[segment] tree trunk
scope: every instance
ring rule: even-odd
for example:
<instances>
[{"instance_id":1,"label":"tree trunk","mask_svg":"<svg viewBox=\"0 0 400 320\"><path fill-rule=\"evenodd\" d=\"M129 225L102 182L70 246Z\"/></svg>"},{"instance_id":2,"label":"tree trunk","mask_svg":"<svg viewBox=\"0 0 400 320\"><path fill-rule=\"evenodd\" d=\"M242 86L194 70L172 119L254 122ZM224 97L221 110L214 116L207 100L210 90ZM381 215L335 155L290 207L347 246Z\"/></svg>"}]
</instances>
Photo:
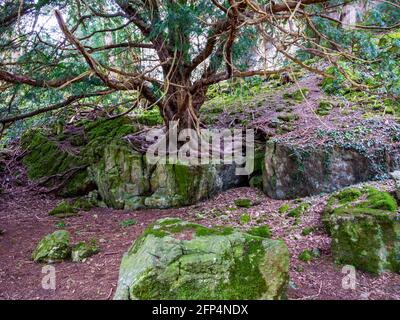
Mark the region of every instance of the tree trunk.
<instances>
[{"instance_id":1,"label":"tree trunk","mask_svg":"<svg viewBox=\"0 0 400 320\"><path fill-rule=\"evenodd\" d=\"M170 90L165 97L161 109L161 113L164 119L166 126L169 127L169 123L173 121L179 122L179 128L180 130L189 128L196 129L202 126L199 112L206 99L207 88L202 88L201 90L197 90L194 94L182 86L182 87Z\"/></svg>"}]
</instances>

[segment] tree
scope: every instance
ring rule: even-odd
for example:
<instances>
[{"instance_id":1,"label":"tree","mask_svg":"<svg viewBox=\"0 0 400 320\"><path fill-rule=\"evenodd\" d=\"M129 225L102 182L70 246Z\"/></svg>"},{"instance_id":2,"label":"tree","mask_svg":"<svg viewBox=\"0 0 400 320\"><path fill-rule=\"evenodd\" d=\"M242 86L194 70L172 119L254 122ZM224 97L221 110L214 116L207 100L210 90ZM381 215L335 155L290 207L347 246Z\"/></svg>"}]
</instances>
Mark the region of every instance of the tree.
<instances>
[{"instance_id":1,"label":"tree","mask_svg":"<svg viewBox=\"0 0 400 320\"><path fill-rule=\"evenodd\" d=\"M302 67L330 78L335 77L307 64L292 52L293 46L312 57L317 56L336 66L350 82L357 86L364 86L351 78L338 61L342 58L357 60L361 59L329 35L332 29L341 29L341 22L334 19L327 13L343 5L333 1L321 0L293 0L278 2L263 0L143 0L26 0L20 1L6 0L0 11L0 34L3 39L0 44L0 80L2 84L0 91L6 98L7 111L0 110L0 123L4 128L14 122L46 112L71 107L93 106L102 104L108 112L112 106L127 106L128 111L145 102L148 107L157 106L166 124L174 120L179 121L181 128L199 127L198 115L210 85L237 77L268 76L289 70L287 61L275 68L249 68L243 59L247 50L259 45L261 39L270 42L281 57ZM399 27L395 24L390 26L361 25L354 27L359 29L385 31ZM59 28L48 29L43 21L55 14ZM21 110L16 106L24 100L30 100L28 110ZM329 30L323 29L328 22L334 26ZM45 101L51 105L39 107Z\"/></svg>"}]
</instances>

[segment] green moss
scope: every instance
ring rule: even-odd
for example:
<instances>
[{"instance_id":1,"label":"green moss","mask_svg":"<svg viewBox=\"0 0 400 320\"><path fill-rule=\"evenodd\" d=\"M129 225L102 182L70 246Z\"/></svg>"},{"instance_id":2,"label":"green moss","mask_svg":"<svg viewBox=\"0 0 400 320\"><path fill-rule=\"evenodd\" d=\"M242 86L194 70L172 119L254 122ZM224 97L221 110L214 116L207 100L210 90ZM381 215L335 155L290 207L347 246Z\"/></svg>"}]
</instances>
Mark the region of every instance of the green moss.
<instances>
[{"instance_id":1,"label":"green moss","mask_svg":"<svg viewBox=\"0 0 400 320\"><path fill-rule=\"evenodd\" d=\"M59 221L61 222L57 222L55 225L56 228L59 229L64 229L66 226L66 222L64 221Z\"/></svg>"},{"instance_id":2,"label":"green moss","mask_svg":"<svg viewBox=\"0 0 400 320\"><path fill-rule=\"evenodd\" d=\"M249 199L238 199L234 201L235 206L241 208L248 208L252 207L253 204L251 200Z\"/></svg>"},{"instance_id":3,"label":"green moss","mask_svg":"<svg viewBox=\"0 0 400 320\"><path fill-rule=\"evenodd\" d=\"M102 119L92 122L86 123L84 128L90 142L91 141L100 138L107 140L115 138L120 138L137 131L137 127L132 124L132 120L127 117L121 117L113 119Z\"/></svg>"},{"instance_id":4,"label":"green moss","mask_svg":"<svg viewBox=\"0 0 400 320\"><path fill-rule=\"evenodd\" d=\"M314 228L312 227L307 227L303 229L301 234L304 236L307 236L314 232Z\"/></svg>"},{"instance_id":5,"label":"green moss","mask_svg":"<svg viewBox=\"0 0 400 320\"><path fill-rule=\"evenodd\" d=\"M256 188L262 190L263 188L263 179L262 175L256 175L250 178L252 179L249 180L249 184L252 188Z\"/></svg>"},{"instance_id":6,"label":"green moss","mask_svg":"<svg viewBox=\"0 0 400 320\"><path fill-rule=\"evenodd\" d=\"M285 98L283 99L292 99L298 102L301 102L305 100L308 96L310 91L307 89L303 88L295 91L292 93L285 93L283 97Z\"/></svg>"},{"instance_id":7,"label":"green moss","mask_svg":"<svg viewBox=\"0 0 400 320\"><path fill-rule=\"evenodd\" d=\"M79 242L78 244L73 247L71 254L72 260L75 262L81 262L90 257L98 253L100 251L99 250L96 244L96 240L93 240L89 243L83 242Z\"/></svg>"},{"instance_id":8,"label":"green moss","mask_svg":"<svg viewBox=\"0 0 400 320\"><path fill-rule=\"evenodd\" d=\"M251 219L251 218L250 214L246 213L242 215L241 214L240 220L241 224L246 224L250 223Z\"/></svg>"},{"instance_id":9,"label":"green moss","mask_svg":"<svg viewBox=\"0 0 400 320\"><path fill-rule=\"evenodd\" d=\"M264 238L270 238L272 237L272 233L269 227L270 226L264 225L266 226L254 227L247 231L247 233L252 235Z\"/></svg>"},{"instance_id":10,"label":"green moss","mask_svg":"<svg viewBox=\"0 0 400 320\"><path fill-rule=\"evenodd\" d=\"M35 249L32 254L32 259L36 262L42 263L43 262L51 263L54 262L59 262L69 257L71 250L69 246L70 242L70 236L68 231L63 230L59 230L55 232L46 236L40 241Z\"/></svg>"},{"instance_id":11,"label":"green moss","mask_svg":"<svg viewBox=\"0 0 400 320\"><path fill-rule=\"evenodd\" d=\"M65 201L62 201L53 209L48 213L50 216L63 217L73 216L77 214L78 211L76 207L69 203Z\"/></svg>"},{"instance_id":12,"label":"green moss","mask_svg":"<svg viewBox=\"0 0 400 320\"><path fill-rule=\"evenodd\" d=\"M78 209L80 209L84 211L89 211L95 207L95 205L92 200L86 197L76 199L73 203L72 206Z\"/></svg>"},{"instance_id":13,"label":"green moss","mask_svg":"<svg viewBox=\"0 0 400 320\"><path fill-rule=\"evenodd\" d=\"M289 204L287 203L283 204L279 209L279 213L283 214L284 213L288 212L290 208Z\"/></svg>"},{"instance_id":14,"label":"green moss","mask_svg":"<svg viewBox=\"0 0 400 320\"><path fill-rule=\"evenodd\" d=\"M221 292L223 294L219 298L224 300L227 299L239 299L244 296L248 299L256 299L260 297L263 292L267 289L265 281L259 269L259 265L265 254L265 250L260 241L254 240L250 240L246 245L244 259L235 259L234 267L230 271L230 276L229 283L225 285L221 285L217 292ZM247 285L243 285L244 280L246 281Z\"/></svg>"},{"instance_id":15,"label":"green moss","mask_svg":"<svg viewBox=\"0 0 400 320\"><path fill-rule=\"evenodd\" d=\"M77 213L81 210L85 211L89 211L95 207L95 206L91 200L87 198L79 198L73 201L65 201L67 200L62 201L53 209L49 212L50 217L51 216L55 216L60 218L64 218L77 215Z\"/></svg>"},{"instance_id":16,"label":"green moss","mask_svg":"<svg viewBox=\"0 0 400 320\"><path fill-rule=\"evenodd\" d=\"M34 180L64 172L69 169L81 165L80 159L76 156L62 151L56 141L51 140L40 128L36 130L31 130L23 135L21 143L23 147L29 154L23 158L23 163L27 168L29 178Z\"/></svg>"},{"instance_id":17,"label":"green moss","mask_svg":"<svg viewBox=\"0 0 400 320\"><path fill-rule=\"evenodd\" d=\"M176 224L181 222L182 220L178 218L165 218L167 219L163 219L159 221L158 221L157 225L162 226L167 226Z\"/></svg>"},{"instance_id":18,"label":"green moss","mask_svg":"<svg viewBox=\"0 0 400 320\"><path fill-rule=\"evenodd\" d=\"M292 210L288 213L288 217L297 218L298 218L302 215L310 208L310 204L308 203L303 203L299 205L299 206Z\"/></svg>"},{"instance_id":19,"label":"green moss","mask_svg":"<svg viewBox=\"0 0 400 320\"><path fill-rule=\"evenodd\" d=\"M221 235L229 235L233 233L233 228L229 227L220 226L216 226L212 228L208 228L198 224L185 222L178 218L167 218L158 221L158 222L147 227L144 232L144 236L151 235L158 237L164 237L169 235L171 236L182 233L186 231L192 231L194 235L198 236Z\"/></svg>"},{"instance_id":20,"label":"green moss","mask_svg":"<svg viewBox=\"0 0 400 320\"><path fill-rule=\"evenodd\" d=\"M179 193L179 195L183 197L184 199L188 199L189 197L188 191L190 190L189 186L191 177L190 170L189 166L181 164L176 164L174 167L175 175L178 187Z\"/></svg>"},{"instance_id":21,"label":"green moss","mask_svg":"<svg viewBox=\"0 0 400 320\"><path fill-rule=\"evenodd\" d=\"M324 212L323 221L332 238L332 253L336 263L343 264L350 264L362 270L377 274L383 271L388 270L396 271L400 270L399 248L400 230L397 215L398 206L395 200L389 193L380 191L371 187L363 187L365 188L354 190L346 189L331 196Z\"/></svg>"},{"instance_id":22,"label":"green moss","mask_svg":"<svg viewBox=\"0 0 400 320\"><path fill-rule=\"evenodd\" d=\"M339 201L342 205L343 204L359 199L362 193L360 189L354 188L346 188L341 191L335 196Z\"/></svg>"},{"instance_id":23,"label":"green moss","mask_svg":"<svg viewBox=\"0 0 400 320\"><path fill-rule=\"evenodd\" d=\"M164 121L158 109L154 108L150 110L145 110L140 113L140 114L136 116L136 121L141 124L149 126L163 125Z\"/></svg>"},{"instance_id":24,"label":"green moss","mask_svg":"<svg viewBox=\"0 0 400 320\"><path fill-rule=\"evenodd\" d=\"M321 116L325 116L328 115L333 108L335 106L329 101L321 101L316 111L316 115L317 114Z\"/></svg>"},{"instance_id":25,"label":"green moss","mask_svg":"<svg viewBox=\"0 0 400 320\"><path fill-rule=\"evenodd\" d=\"M397 212L398 208L397 202L396 201L393 196L392 196L387 192L383 192L373 188L368 188L367 191L368 196L367 197L367 201L364 202L357 206L357 207L362 208L367 208L380 210L384 210L392 212Z\"/></svg>"},{"instance_id":26,"label":"green moss","mask_svg":"<svg viewBox=\"0 0 400 320\"><path fill-rule=\"evenodd\" d=\"M285 122L291 122L295 121L299 119L299 116L297 114L293 113L286 113L278 115L278 119Z\"/></svg>"},{"instance_id":27,"label":"green moss","mask_svg":"<svg viewBox=\"0 0 400 320\"><path fill-rule=\"evenodd\" d=\"M68 197L83 196L96 189L95 183L91 180L89 176L86 168L76 172L69 180L65 187L60 190L58 194L63 197Z\"/></svg>"},{"instance_id":28,"label":"green moss","mask_svg":"<svg viewBox=\"0 0 400 320\"><path fill-rule=\"evenodd\" d=\"M122 221L120 224L121 227L126 228L131 227L129 226L137 225L138 223L138 221L133 219L129 219Z\"/></svg>"},{"instance_id":29,"label":"green moss","mask_svg":"<svg viewBox=\"0 0 400 320\"><path fill-rule=\"evenodd\" d=\"M199 226L195 228L196 230L196 236L200 236L217 235L229 235L233 233L234 229L230 227L217 226L212 228L207 228Z\"/></svg>"},{"instance_id":30,"label":"green moss","mask_svg":"<svg viewBox=\"0 0 400 320\"><path fill-rule=\"evenodd\" d=\"M313 258L313 254L311 250L307 249L305 250L299 254L299 260L300 260L304 262L308 262L312 261L314 257Z\"/></svg>"}]
</instances>

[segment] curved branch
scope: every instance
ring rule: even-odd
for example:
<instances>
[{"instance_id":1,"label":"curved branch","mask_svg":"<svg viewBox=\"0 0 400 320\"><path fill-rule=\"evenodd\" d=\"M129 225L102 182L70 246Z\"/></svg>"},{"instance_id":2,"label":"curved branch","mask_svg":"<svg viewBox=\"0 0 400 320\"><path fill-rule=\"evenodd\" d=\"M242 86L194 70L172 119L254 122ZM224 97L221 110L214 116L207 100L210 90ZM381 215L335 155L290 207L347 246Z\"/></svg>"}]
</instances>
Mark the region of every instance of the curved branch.
<instances>
[{"instance_id":1,"label":"curved branch","mask_svg":"<svg viewBox=\"0 0 400 320\"><path fill-rule=\"evenodd\" d=\"M101 96L110 94L114 92L114 90L110 90L106 91L101 91L87 94L75 95L68 98L64 101L47 107L43 108L30 112L16 116L0 119L0 124L6 125L24 119L33 117L40 114L59 109L66 107L79 100L86 98Z\"/></svg>"}]
</instances>

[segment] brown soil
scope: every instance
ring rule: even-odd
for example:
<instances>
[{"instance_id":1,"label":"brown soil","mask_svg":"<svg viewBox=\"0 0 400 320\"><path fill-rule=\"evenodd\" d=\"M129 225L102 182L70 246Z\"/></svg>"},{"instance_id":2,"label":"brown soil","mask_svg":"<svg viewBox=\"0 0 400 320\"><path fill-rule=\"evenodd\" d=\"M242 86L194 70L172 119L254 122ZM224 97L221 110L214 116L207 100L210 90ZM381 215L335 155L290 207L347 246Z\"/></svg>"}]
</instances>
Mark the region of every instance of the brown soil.
<instances>
[{"instance_id":1,"label":"brown soil","mask_svg":"<svg viewBox=\"0 0 400 320\"><path fill-rule=\"evenodd\" d=\"M301 219L300 224L295 224L293 219L277 213L279 208L284 202L270 199L256 189L242 188L228 191L204 203L187 208L167 210L153 210L129 212L98 208L92 210L77 217L72 217L65 220L65 229L71 233L73 243L80 241L88 241L95 238L100 248L100 253L82 263L63 262L56 265L56 291L42 289L42 265L34 263L30 260L31 253L38 241L44 236L55 231L60 220L47 214L60 200L48 195L40 195L22 188L18 188L7 194L0 196L0 225L4 232L0 239L0 299L112 299L117 284L119 265L123 254L148 224L162 217L180 217L206 225L214 225L223 224L245 229L253 225L268 224L273 232L273 238L285 239L292 256L290 275L291 279L289 294L289 299L400 299L400 274L383 274L377 278L362 272L357 272L357 290L343 290L341 284L344 276L341 272L341 268L333 264L330 254L330 239L323 231L320 219L325 197L317 197L306 199L312 203L312 207ZM300 262L297 258L299 253L306 248L319 248L322 257L309 263ZM251 198L258 204L249 209L234 209L234 200L239 198ZM310 236L301 236L301 230L306 226L315 226L318 230ZM240 216L248 212L252 218L251 222L245 226L240 223ZM120 223L131 218L139 222L135 225L124 228ZM393 188L388 182L384 187Z\"/></svg>"}]
</instances>

